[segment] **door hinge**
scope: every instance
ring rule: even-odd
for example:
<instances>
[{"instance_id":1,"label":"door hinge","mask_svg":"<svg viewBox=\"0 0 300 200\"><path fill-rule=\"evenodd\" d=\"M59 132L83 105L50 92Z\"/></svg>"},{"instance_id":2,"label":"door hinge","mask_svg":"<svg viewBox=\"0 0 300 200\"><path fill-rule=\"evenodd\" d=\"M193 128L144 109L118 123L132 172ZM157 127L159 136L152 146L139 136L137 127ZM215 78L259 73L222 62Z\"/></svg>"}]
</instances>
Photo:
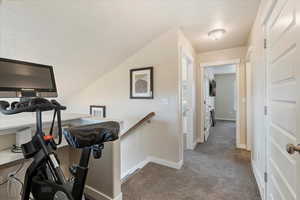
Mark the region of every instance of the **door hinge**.
<instances>
[{"instance_id":1,"label":"door hinge","mask_svg":"<svg viewBox=\"0 0 300 200\"><path fill-rule=\"evenodd\" d=\"M268 115L268 107L266 106L264 106L264 115Z\"/></svg>"},{"instance_id":2,"label":"door hinge","mask_svg":"<svg viewBox=\"0 0 300 200\"><path fill-rule=\"evenodd\" d=\"M264 39L264 49L267 49L267 39Z\"/></svg>"},{"instance_id":3,"label":"door hinge","mask_svg":"<svg viewBox=\"0 0 300 200\"><path fill-rule=\"evenodd\" d=\"M264 180L266 184L268 181L268 173L266 171L264 174Z\"/></svg>"}]
</instances>

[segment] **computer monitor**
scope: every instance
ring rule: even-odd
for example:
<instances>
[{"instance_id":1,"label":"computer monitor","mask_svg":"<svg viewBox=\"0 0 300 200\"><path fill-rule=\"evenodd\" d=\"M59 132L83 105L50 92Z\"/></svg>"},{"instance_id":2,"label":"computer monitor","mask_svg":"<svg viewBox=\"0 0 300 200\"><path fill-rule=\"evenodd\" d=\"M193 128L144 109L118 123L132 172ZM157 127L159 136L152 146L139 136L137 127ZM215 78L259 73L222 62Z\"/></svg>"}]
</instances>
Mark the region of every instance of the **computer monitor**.
<instances>
[{"instance_id":1,"label":"computer monitor","mask_svg":"<svg viewBox=\"0 0 300 200\"><path fill-rule=\"evenodd\" d=\"M17 97L21 98L34 97L57 97L57 91L53 69L53 67L51 66L44 65L27 62L8 59L4 58L0 58L0 98L13 98Z\"/></svg>"}]
</instances>

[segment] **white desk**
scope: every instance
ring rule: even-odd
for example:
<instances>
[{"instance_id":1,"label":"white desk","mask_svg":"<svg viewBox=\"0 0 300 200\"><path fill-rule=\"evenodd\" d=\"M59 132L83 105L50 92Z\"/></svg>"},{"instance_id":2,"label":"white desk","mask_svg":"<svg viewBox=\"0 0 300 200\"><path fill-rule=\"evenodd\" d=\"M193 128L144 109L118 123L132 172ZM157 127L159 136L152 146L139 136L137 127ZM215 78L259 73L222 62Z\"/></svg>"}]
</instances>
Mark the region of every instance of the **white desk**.
<instances>
[{"instance_id":1,"label":"white desk","mask_svg":"<svg viewBox=\"0 0 300 200\"><path fill-rule=\"evenodd\" d=\"M36 121L35 117L35 113L21 113L23 114L11 115L0 115L0 135L15 134L18 130L26 128L35 128ZM62 124L68 124L68 123L81 120L86 122L87 123L95 123L103 121L108 121L108 119L92 118L88 115L69 113L62 113ZM12 153L10 149L6 149L8 150L4 150L0 151L0 166L4 165L23 159L23 154L19 153ZM47 113L43 113L43 123L44 125L49 124L52 122L53 114L53 112L45 112ZM59 148L64 147L68 145L63 136L62 144L57 148Z\"/></svg>"},{"instance_id":2,"label":"white desk","mask_svg":"<svg viewBox=\"0 0 300 200\"><path fill-rule=\"evenodd\" d=\"M105 194L109 191L114 191L114 196L120 195L121 190L120 171L120 142L118 141L107 144L103 154L103 158L99 160L93 159L90 160L90 165L91 167L89 173L92 174L88 177L87 184L87 192L91 197L98 198L94 195ZM25 128L30 128L35 129L36 120L35 118L35 114L29 113L7 116L0 115L0 136L5 138L7 134L15 134L19 129L19 131ZM121 129L120 134L124 132L122 131L124 123L118 120L105 118L95 118L88 115L77 114L73 114L62 112L62 125L77 125L90 124L108 121L116 121L120 123ZM19 161L24 159L23 154L17 153L12 153L9 148L6 150L0 151L0 167L4 168L17 163L14 162ZM49 127L52 121L53 112L49 112L47 113L43 113L43 123L45 130ZM68 158L77 159L77 152L68 152ZM99 174L99 170L105 176L100 179L98 178L95 179L93 175L95 174ZM63 136L62 144L58 147L61 148L68 145ZM89 188L93 188L93 190L88 190Z\"/></svg>"},{"instance_id":3,"label":"white desk","mask_svg":"<svg viewBox=\"0 0 300 200\"><path fill-rule=\"evenodd\" d=\"M5 133L7 130L11 130L22 129L28 127L35 127L36 122L35 113L20 113L22 114L10 115L0 115L0 135L7 134ZM61 117L63 122L74 120L82 118L88 118L91 116L87 115L70 113L66 113L62 112ZM51 123L52 121L53 116L53 112L44 112L42 117L43 123L44 124Z\"/></svg>"}]
</instances>

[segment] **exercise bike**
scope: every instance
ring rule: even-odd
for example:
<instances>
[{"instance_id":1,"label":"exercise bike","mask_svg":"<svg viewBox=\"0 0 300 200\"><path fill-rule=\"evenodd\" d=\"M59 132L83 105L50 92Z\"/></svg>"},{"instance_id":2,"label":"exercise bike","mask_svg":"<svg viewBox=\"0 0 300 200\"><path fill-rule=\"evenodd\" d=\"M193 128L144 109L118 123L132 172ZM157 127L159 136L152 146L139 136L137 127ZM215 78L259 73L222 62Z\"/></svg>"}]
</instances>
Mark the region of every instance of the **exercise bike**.
<instances>
[{"instance_id":1,"label":"exercise bike","mask_svg":"<svg viewBox=\"0 0 300 200\"><path fill-rule=\"evenodd\" d=\"M105 142L113 141L118 139L119 129L119 123L113 121L81 126L67 128L62 131L61 115L61 111L67 109L55 100L49 100L42 98L30 98L9 104L7 101L0 101L0 112L6 115L11 115L26 112L36 112L36 132L31 141L21 146L23 154L25 159L29 159L34 158L26 172L21 200L84 200L84 188L88 172L88 166L91 153L93 153L94 159L100 159ZM70 146L82 149L80 163L69 168L74 177L72 181L67 181L60 166L60 163L55 151L62 140L63 133ZM42 113L46 111L54 111L54 115L49 134L43 133L42 118ZM53 135L55 121L57 121L58 137L58 143Z\"/></svg>"}]
</instances>

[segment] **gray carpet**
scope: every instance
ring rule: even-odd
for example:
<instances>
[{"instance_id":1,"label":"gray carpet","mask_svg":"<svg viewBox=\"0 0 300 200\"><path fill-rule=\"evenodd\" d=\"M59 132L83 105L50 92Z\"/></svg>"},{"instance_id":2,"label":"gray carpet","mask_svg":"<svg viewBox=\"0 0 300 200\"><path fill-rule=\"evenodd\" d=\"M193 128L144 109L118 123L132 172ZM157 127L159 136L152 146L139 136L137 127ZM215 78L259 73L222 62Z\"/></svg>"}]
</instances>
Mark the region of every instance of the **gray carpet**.
<instances>
[{"instance_id":1,"label":"gray carpet","mask_svg":"<svg viewBox=\"0 0 300 200\"><path fill-rule=\"evenodd\" d=\"M250 167L250 153L245 151L235 149L235 124L231 122L217 121L216 127L212 128L207 144L199 144L194 151L186 151L184 165L181 170L177 170L151 163L149 164L122 184L123 199L126 200L260 200L257 186Z\"/></svg>"}]
</instances>

